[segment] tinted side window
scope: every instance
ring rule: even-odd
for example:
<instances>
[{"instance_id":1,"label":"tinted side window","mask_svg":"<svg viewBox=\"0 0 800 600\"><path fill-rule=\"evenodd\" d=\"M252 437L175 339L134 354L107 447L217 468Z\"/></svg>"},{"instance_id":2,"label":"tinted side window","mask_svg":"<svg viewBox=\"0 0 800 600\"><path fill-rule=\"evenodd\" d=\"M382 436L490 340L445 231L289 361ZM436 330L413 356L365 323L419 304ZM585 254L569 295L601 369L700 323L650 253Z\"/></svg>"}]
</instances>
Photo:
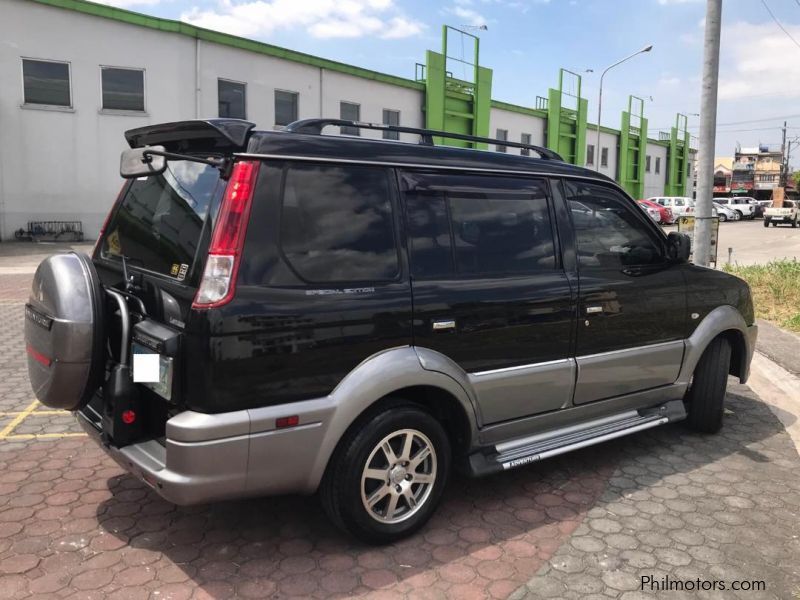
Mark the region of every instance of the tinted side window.
<instances>
[{"instance_id":1,"label":"tinted side window","mask_svg":"<svg viewBox=\"0 0 800 600\"><path fill-rule=\"evenodd\" d=\"M663 254L660 245L642 221L641 217L623 196L611 189L591 184L567 182L566 187L568 200L576 236L579 264L581 268L607 268L612 269L637 265L649 265L663 262Z\"/></svg>"},{"instance_id":2,"label":"tinted side window","mask_svg":"<svg viewBox=\"0 0 800 600\"><path fill-rule=\"evenodd\" d=\"M521 273L555 268L554 246L545 193L525 194L491 193L464 195L447 195L450 205L457 272L466 274Z\"/></svg>"},{"instance_id":3,"label":"tinted side window","mask_svg":"<svg viewBox=\"0 0 800 600\"><path fill-rule=\"evenodd\" d=\"M285 258L298 275L308 282L318 283L392 280L398 275L399 268L390 198L391 190L385 169L366 167L338 167L318 165L297 165L286 168L281 219L281 245Z\"/></svg>"},{"instance_id":4,"label":"tinted side window","mask_svg":"<svg viewBox=\"0 0 800 600\"><path fill-rule=\"evenodd\" d=\"M541 182L500 180L490 178L462 177L456 182L451 178L449 187L432 186L433 189L415 190L406 193L407 228L413 277L425 279L450 276L454 274L469 276L525 273L554 269L556 265L555 248L545 189Z\"/></svg>"}]
</instances>

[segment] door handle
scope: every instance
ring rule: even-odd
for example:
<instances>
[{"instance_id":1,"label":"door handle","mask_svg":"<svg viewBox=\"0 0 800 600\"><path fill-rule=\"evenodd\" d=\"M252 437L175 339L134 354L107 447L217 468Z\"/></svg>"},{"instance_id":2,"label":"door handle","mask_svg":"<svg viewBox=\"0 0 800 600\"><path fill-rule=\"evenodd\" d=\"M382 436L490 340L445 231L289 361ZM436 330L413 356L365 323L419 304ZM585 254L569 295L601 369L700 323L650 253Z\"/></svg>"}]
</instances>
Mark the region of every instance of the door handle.
<instances>
[{"instance_id":1,"label":"door handle","mask_svg":"<svg viewBox=\"0 0 800 600\"><path fill-rule=\"evenodd\" d=\"M598 314L603 312L603 306L601 305L594 305L592 306L587 306L586 309L586 313L589 314Z\"/></svg>"},{"instance_id":2,"label":"door handle","mask_svg":"<svg viewBox=\"0 0 800 600\"><path fill-rule=\"evenodd\" d=\"M456 321L452 319L446 319L444 320L434 320L432 323L432 329L435 331L451 330L456 328Z\"/></svg>"}]
</instances>

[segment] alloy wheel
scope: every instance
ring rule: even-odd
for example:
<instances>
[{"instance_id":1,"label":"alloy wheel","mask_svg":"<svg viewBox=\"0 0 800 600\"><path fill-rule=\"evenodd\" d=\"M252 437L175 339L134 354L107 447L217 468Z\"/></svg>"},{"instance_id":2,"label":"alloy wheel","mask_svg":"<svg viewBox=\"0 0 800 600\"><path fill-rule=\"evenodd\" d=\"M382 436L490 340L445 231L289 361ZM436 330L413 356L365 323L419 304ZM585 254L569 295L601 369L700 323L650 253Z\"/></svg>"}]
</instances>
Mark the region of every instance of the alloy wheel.
<instances>
[{"instance_id":1,"label":"alloy wheel","mask_svg":"<svg viewBox=\"0 0 800 600\"><path fill-rule=\"evenodd\" d=\"M413 429L402 429L385 436L372 450L363 468L361 480L361 497L364 507L372 518L383 523L398 523L411 517L419 511L428 499L434 486L437 472L437 458L435 449L430 439L420 431Z\"/></svg>"}]
</instances>

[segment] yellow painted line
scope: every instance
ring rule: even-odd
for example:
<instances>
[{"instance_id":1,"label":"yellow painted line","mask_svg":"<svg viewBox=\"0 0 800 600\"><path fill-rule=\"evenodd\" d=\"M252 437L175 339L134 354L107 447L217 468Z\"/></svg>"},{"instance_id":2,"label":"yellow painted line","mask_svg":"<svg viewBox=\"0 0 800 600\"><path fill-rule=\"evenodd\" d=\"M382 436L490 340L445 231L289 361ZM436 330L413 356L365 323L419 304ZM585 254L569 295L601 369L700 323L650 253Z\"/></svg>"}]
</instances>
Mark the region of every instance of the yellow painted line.
<instances>
[{"instance_id":1,"label":"yellow painted line","mask_svg":"<svg viewBox=\"0 0 800 600\"><path fill-rule=\"evenodd\" d=\"M0 439L11 441L20 440L43 439L57 439L71 437L87 437L87 433L45 433L43 434L16 434L0 437Z\"/></svg>"},{"instance_id":2,"label":"yellow painted line","mask_svg":"<svg viewBox=\"0 0 800 600\"><path fill-rule=\"evenodd\" d=\"M0 439L4 439L8 437L11 432L30 414L32 413L39 404L39 400L34 400L25 410L20 413L7 425L0 432Z\"/></svg>"}]
</instances>

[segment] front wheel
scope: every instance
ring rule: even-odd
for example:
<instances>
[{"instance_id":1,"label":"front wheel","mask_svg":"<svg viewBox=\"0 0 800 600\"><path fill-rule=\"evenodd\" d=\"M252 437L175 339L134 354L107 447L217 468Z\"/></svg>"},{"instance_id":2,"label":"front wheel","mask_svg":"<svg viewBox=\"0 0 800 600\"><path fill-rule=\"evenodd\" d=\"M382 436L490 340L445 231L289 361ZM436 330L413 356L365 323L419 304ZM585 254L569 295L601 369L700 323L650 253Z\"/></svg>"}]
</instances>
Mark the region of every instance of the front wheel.
<instances>
[{"instance_id":1,"label":"front wheel","mask_svg":"<svg viewBox=\"0 0 800 600\"><path fill-rule=\"evenodd\" d=\"M769 222L768 220L764 220L763 223L763 225L765 228L769 226Z\"/></svg>"},{"instance_id":2,"label":"front wheel","mask_svg":"<svg viewBox=\"0 0 800 600\"><path fill-rule=\"evenodd\" d=\"M412 534L428 521L440 501L450 471L451 449L447 435L439 422L428 413L411 403L404 403L375 414L348 433L341 443L330 463L320 489L323 507L331 519L342 529L364 542L376 544L390 543Z\"/></svg>"},{"instance_id":3,"label":"front wheel","mask_svg":"<svg viewBox=\"0 0 800 600\"><path fill-rule=\"evenodd\" d=\"M720 213L718 216L719 221L722 222L726 222L727 220L727 218L725 214Z\"/></svg>"},{"instance_id":4,"label":"front wheel","mask_svg":"<svg viewBox=\"0 0 800 600\"><path fill-rule=\"evenodd\" d=\"M707 433L717 433L722 425L724 399L726 391L731 355L731 346L729 340L723 337L718 337L711 342L702 355L695 369L694 375L685 399L688 414L687 423L690 428L696 431Z\"/></svg>"},{"instance_id":5,"label":"front wheel","mask_svg":"<svg viewBox=\"0 0 800 600\"><path fill-rule=\"evenodd\" d=\"M736 209L735 208L735 212L737 213L739 219L743 218L743 214L740 210Z\"/></svg>"},{"instance_id":6,"label":"front wheel","mask_svg":"<svg viewBox=\"0 0 800 600\"><path fill-rule=\"evenodd\" d=\"M792 228L797 228L798 224L798 221L796 216L791 223Z\"/></svg>"}]
</instances>

